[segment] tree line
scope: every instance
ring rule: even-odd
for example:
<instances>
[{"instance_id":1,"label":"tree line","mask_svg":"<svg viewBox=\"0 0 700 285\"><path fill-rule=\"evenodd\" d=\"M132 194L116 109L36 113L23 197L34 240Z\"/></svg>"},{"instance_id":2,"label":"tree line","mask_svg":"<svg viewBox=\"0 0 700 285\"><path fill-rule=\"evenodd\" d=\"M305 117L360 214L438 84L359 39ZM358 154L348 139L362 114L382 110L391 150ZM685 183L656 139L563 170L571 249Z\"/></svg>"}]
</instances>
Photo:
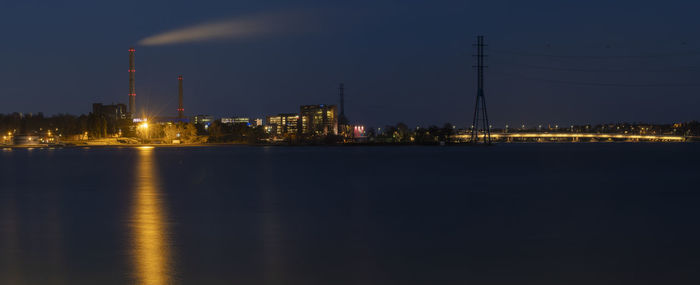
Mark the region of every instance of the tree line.
<instances>
[{"instance_id":1,"label":"tree line","mask_svg":"<svg viewBox=\"0 0 700 285\"><path fill-rule=\"evenodd\" d=\"M84 115L58 114L46 117L42 112L35 114L22 114L18 113L4 114L0 114L0 132L4 133L25 134L43 134L49 131L56 135L68 136L81 135L87 132L90 137L105 137L116 134L121 130L123 132L128 132L129 120L120 120L116 121L108 120L104 117L91 113Z\"/></svg>"}]
</instances>

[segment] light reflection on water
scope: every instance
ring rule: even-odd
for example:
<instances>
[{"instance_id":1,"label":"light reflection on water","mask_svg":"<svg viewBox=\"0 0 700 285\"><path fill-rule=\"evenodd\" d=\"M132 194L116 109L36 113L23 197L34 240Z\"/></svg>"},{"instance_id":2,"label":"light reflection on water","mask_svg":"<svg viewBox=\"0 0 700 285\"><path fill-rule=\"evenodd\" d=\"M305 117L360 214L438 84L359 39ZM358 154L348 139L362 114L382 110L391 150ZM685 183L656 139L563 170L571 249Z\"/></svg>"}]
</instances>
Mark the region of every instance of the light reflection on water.
<instances>
[{"instance_id":1,"label":"light reflection on water","mask_svg":"<svg viewBox=\"0 0 700 285\"><path fill-rule=\"evenodd\" d=\"M599 284L611 279L627 285L643 280L650 284L700 284L696 268L700 267L700 231L691 225L697 220L700 195L696 187L700 149L694 144L526 144L498 146L492 149L423 147L419 148L260 148L240 147L184 148L67 148L55 151L17 149L0 152L0 284L52 284L331 284L335 285L378 284ZM554 268L556 273L541 277L542 268ZM484 162L478 169L463 162L471 160Z\"/></svg>"},{"instance_id":2,"label":"light reflection on water","mask_svg":"<svg viewBox=\"0 0 700 285\"><path fill-rule=\"evenodd\" d=\"M169 284L173 282L173 266L170 246L171 242L167 224L167 214L161 198L162 191L154 158L154 148L139 148L135 177L135 186L130 224L131 232L132 259L134 270L134 277L138 284Z\"/></svg>"}]
</instances>

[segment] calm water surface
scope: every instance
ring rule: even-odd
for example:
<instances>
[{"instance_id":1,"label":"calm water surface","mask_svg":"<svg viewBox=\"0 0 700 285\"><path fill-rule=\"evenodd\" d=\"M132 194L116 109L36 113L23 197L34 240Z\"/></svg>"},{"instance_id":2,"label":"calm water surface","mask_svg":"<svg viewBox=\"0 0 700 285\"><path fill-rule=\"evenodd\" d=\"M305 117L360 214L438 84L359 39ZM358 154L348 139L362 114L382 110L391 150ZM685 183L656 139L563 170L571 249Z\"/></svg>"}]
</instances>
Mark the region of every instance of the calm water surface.
<instances>
[{"instance_id":1,"label":"calm water surface","mask_svg":"<svg viewBox=\"0 0 700 285\"><path fill-rule=\"evenodd\" d=\"M700 186L700 144L514 144L485 148L459 147L266 147L17 149L0 151L0 284L700 284Z\"/></svg>"}]
</instances>

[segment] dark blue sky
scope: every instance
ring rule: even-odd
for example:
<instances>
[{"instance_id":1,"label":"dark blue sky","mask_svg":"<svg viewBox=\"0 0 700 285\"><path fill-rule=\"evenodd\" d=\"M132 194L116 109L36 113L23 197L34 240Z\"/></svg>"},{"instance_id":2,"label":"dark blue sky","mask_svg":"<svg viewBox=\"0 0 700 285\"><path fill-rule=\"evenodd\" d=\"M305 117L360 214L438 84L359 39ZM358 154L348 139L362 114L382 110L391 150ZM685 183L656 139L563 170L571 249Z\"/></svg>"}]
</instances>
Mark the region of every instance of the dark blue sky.
<instances>
[{"instance_id":1,"label":"dark blue sky","mask_svg":"<svg viewBox=\"0 0 700 285\"><path fill-rule=\"evenodd\" d=\"M185 108L187 114L240 115L255 117L284 112L297 112L300 104L337 103L337 83L346 83L346 111L351 121L376 126L400 122L423 125L453 122L463 127L471 122L475 91L472 44L478 34L486 35L487 49L486 97L493 125L596 123L606 121L672 122L700 119L700 22L696 15L700 5L691 1L395 1L372 0L368 1L91 1L3 1L0 5L3 65L0 75L1 112L88 113L92 102L128 102L128 46L136 45L137 106L161 115L175 115L178 73L185 77ZM290 24L286 33L247 38L157 46L137 46L138 40L166 31L212 21L232 19L267 13L290 13L305 16L304 27Z\"/></svg>"}]
</instances>

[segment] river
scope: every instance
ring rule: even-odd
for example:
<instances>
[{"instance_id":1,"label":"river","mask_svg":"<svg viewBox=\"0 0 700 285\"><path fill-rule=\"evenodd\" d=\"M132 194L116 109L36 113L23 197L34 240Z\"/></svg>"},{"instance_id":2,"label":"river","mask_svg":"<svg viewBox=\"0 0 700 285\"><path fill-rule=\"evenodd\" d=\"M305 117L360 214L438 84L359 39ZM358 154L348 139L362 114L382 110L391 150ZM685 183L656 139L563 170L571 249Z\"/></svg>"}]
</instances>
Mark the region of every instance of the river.
<instances>
[{"instance_id":1,"label":"river","mask_svg":"<svg viewBox=\"0 0 700 285\"><path fill-rule=\"evenodd\" d=\"M572 143L566 144L502 144L492 147L256 147L252 146L17 149L0 150L0 284L700 284L700 227L696 226L700 217L700 143Z\"/></svg>"}]
</instances>

